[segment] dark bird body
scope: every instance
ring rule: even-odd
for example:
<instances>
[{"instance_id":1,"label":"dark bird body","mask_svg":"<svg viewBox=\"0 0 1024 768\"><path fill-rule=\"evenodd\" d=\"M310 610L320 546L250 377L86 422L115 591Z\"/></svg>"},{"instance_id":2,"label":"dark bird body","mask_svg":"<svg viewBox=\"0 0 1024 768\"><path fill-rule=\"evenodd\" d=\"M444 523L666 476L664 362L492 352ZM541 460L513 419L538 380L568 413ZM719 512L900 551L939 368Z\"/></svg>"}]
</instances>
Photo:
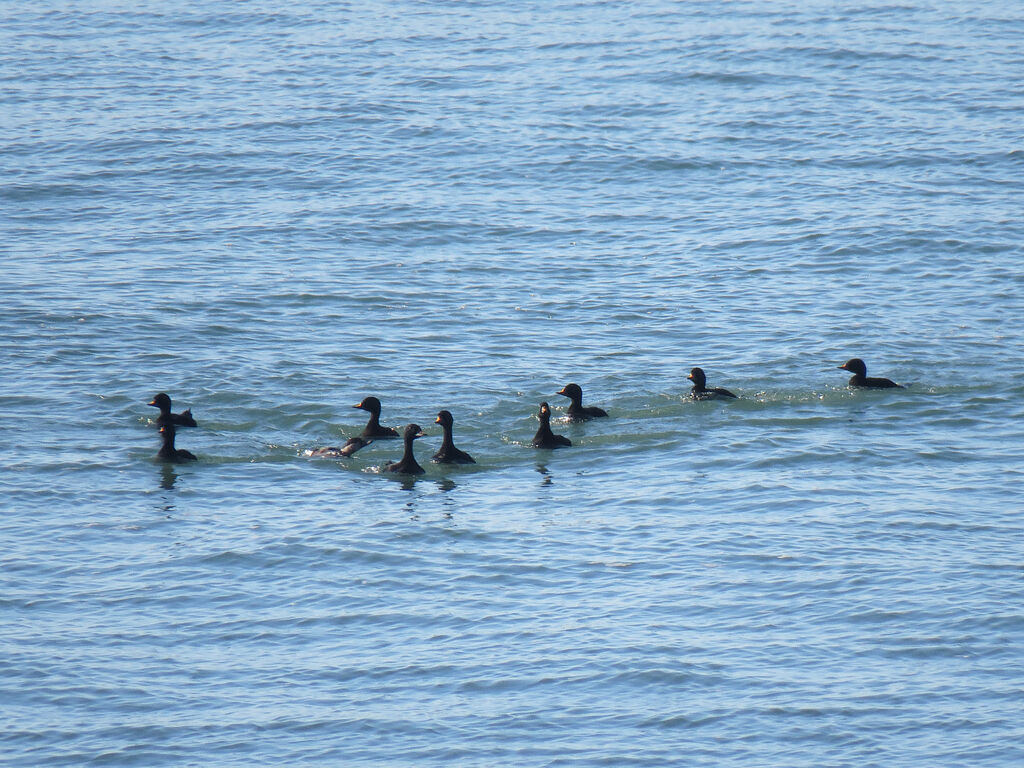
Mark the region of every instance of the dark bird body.
<instances>
[{"instance_id":1,"label":"dark bird body","mask_svg":"<svg viewBox=\"0 0 1024 768\"><path fill-rule=\"evenodd\" d=\"M436 463L446 463L469 464L475 463L474 459L467 453L454 446L452 434L453 418L451 412L442 409L438 414L435 423L441 424L443 431L443 438L441 447L431 460Z\"/></svg>"},{"instance_id":2,"label":"dark bird body","mask_svg":"<svg viewBox=\"0 0 1024 768\"><path fill-rule=\"evenodd\" d=\"M342 447L324 447L310 451L308 455L315 457L326 458L349 457L357 451L373 442L373 440L360 437L353 437L348 439Z\"/></svg>"},{"instance_id":3,"label":"dark bird body","mask_svg":"<svg viewBox=\"0 0 1024 768\"><path fill-rule=\"evenodd\" d=\"M157 419L157 424L161 426L165 424L171 424L175 426L186 427L196 427L197 424L193 417L190 409L177 414L171 413L172 402L170 397L165 393L161 392L154 396L149 405L160 409L160 414Z\"/></svg>"},{"instance_id":4,"label":"dark bird body","mask_svg":"<svg viewBox=\"0 0 1024 768\"><path fill-rule=\"evenodd\" d=\"M728 390L720 387L710 388L706 387L706 376L704 370L698 367L694 367L687 378L693 382L691 393L692 398L698 400L723 399L737 399L736 395Z\"/></svg>"},{"instance_id":5,"label":"dark bird body","mask_svg":"<svg viewBox=\"0 0 1024 768\"><path fill-rule=\"evenodd\" d=\"M844 365L838 366L838 368L852 372L854 374L850 379L847 386L861 388L905 388L898 384L887 378L866 376L866 365L860 358L854 358L847 361Z\"/></svg>"},{"instance_id":6,"label":"dark bird body","mask_svg":"<svg viewBox=\"0 0 1024 768\"><path fill-rule=\"evenodd\" d=\"M552 449L571 446L572 444L569 439L561 435L557 435L553 433L550 427L550 409L547 402L541 402L538 414L540 425L532 441L532 445L537 448Z\"/></svg>"},{"instance_id":7,"label":"dark bird body","mask_svg":"<svg viewBox=\"0 0 1024 768\"><path fill-rule=\"evenodd\" d=\"M184 449L178 449L174 446L176 429L172 423L165 423L160 428L160 433L163 439L162 446L158 452L157 457L165 461L176 462L197 461L197 457L190 452Z\"/></svg>"},{"instance_id":8,"label":"dark bird body","mask_svg":"<svg viewBox=\"0 0 1024 768\"><path fill-rule=\"evenodd\" d=\"M381 426L379 421L381 409L381 404L378 398L371 396L365 398L359 403L352 407L370 412L370 417L363 431L359 437L369 441L378 438L394 438L399 437L399 433L393 428Z\"/></svg>"},{"instance_id":9,"label":"dark bird body","mask_svg":"<svg viewBox=\"0 0 1024 768\"><path fill-rule=\"evenodd\" d=\"M405 474L422 474L426 471L415 461L413 450L413 443L415 439L425 436L420 427L415 424L409 424L405 429L403 434L404 446L404 451L403 456L400 461L387 464L384 469L389 472Z\"/></svg>"},{"instance_id":10,"label":"dark bird body","mask_svg":"<svg viewBox=\"0 0 1024 768\"><path fill-rule=\"evenodd\" d=\"M400 435L395 429L382 426L379 421L381 406L379 399L373 396L369 396L351 407L368 411L370 413L370 417L364 429L360 435L348 439L342 447L324 447L307 452L310 457L327 458L350 457L359 450L371 444L375 439L390 438L395 438Z\"/></svg>"},{"instance_id":11,"label":"dark bird body","mask_svg":"<svg viewBox=\"0 0 1024 768\"><path fill-rule=\"evenodd\" d=\"M570 383L557 393L557 394L570 398L571 403L567 411L568 418L573 421L581 421L601 417L607 417L608 413L599 407L587 406L582 406L582 391L580 386L574 383Z\"/></svg>"}]
</instances>

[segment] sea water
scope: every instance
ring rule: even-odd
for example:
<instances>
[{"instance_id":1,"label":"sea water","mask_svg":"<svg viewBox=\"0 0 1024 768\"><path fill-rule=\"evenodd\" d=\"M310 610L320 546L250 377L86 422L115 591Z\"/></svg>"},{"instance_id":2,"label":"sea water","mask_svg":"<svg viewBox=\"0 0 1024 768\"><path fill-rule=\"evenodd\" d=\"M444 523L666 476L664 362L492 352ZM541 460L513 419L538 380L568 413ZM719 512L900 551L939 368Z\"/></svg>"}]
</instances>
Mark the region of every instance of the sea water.
<instances>
[{"instance_id":1,"label":"sea water","mask_svg":"<svg viewBox=\"0 0 1024 768\"><path fill-rule=\"evenodd\" d=\"M1024 763L1024 559L1021 482L1024 477L1024 142L1024 7L1015 3L770 2L230 2L3 3L0 45L0 764L23 766L453 766L1015 766ZM350 407L369 394L381 398L385 425L420 424L420 478L389 476L402 442L379 440L346 461L305 455L359 433L368 414ZM163 390L200 422L176 437L199 461L162 464L152 396ZM433 465L442 407L455 415L455 443L478 461L467 468ZM855 392L838 366L853 356L906 389ZM610 418L569 424L559 389L572 381ZM740 397L735 402L693 402L686 376L695 365ZM573 447L543 452L530 446L542 400Z\"/></svg>"}]
</instances>

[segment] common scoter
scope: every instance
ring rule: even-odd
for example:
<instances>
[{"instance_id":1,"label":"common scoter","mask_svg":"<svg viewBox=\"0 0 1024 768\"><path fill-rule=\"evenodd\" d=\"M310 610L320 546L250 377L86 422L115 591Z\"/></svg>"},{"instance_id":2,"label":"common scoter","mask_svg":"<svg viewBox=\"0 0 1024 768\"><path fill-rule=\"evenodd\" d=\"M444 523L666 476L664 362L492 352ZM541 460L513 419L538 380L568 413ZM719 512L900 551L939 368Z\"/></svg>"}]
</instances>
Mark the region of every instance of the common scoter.
<instances>
[{"instance_id":1,"label":"common scoter","mask_svg":"<svg viewBox=\"0 0 1024 768\"><path fill-rule=\"evenodd\" d=\"M370 440L378 438L390 438L399 437L399 433L393 428L381 426L379 420L381 409L381 404L378 398L373 396L369 396L351 407L368 411L371 415L363 431L359 436L365 440Z\"/></svg>"},{"instance_id":2,"label":"common scoter","mask_svg":"<svg viewBox=\"0 0 1024 768\"><path fill-rule=\"evenodd\" d=\"M687 378L693 382L693 386L691 392L691 396L697 400L722 399L737 399L738 396L726 389L718 387L710 388L706 387L706 375L702 368L694 367Z\"/></svg>"},{"instance_id":3,"label":"common scoter","mask_svg":"<svg viewBox=\"0 0 1024 768\"><path fill-rule=\"evenodd\" d=\"M307 455L320 458L350 457L359 450L371 444L375 439L399 437L399 433L393 428L380 426L379 420L381 405L379 399L373 396L369 396L351 407L368 411L370 413L370 417L364 429L360 435L348 439L342 447L325 447L307 451Z\"/></svg>"},{"instance_id":4,"label":"common scoter","mask_svg":"<svg viewBox=\"0 0 1024 768\"><path fill-rule=\"evenodd\" d=\"M853 358L837 368L854 373L847 384L851 387L868 388L905 388L902 386L887 378L866 376L866 366L862 359L857 358Z\"/></svg>"},{"instance_id":5,"label":"common scoter","mask_svg":"<svg viewBox=\"0 0 1024 768\"><path fill-rule=\"evenodd\" d=\"M190 408L178 414L171 413L172 402L170 397L166 393L160 392L147 405L159 408L160 414L157 420L157 424L161 425L169 423L175 426L190 427L196 427L197 424L193 417Z\"/></svg>"},{"instance_id":6,"label":"common scoter","mask_svg":"<svg viewBox=\"0 0 1024 768\"><path fill-rule=\"evenodd\" d=\"M157 457L165 461L176 462L197 461L197 457L187 450L174 447L176 429L173 423L169 422L160 426L160 431L163 441L161 448L158 452Z\"/></svg>"},{"instance_id":7,"label":"common scoter","mask_svg":"<svg viewBox=\"0 0 1024 768\"><path fill-rule=\"evenodd\" d=\"M441 425L443 430L443 438L441 447L431 460L436 463L446 463L469 464L476 463L474 459L467 453L454 446L452 434L453 418L451 413L447 410L440 410L434 422Z\"/></svg>"},{"instance_id":8,"label":"common scoter","mask_svg":"<svg viewBox=\"0 0 1024 768\"><path fill-rule=\"evenodd\" d=\"M548 449L554 449L573 445L568 438L561 435L557 435L553 433L550 427L550 408L547 402L541 402L538 414L540 425L532 441L533 447Z\"/></svg>"},{"instance_id":9,"label":"common scoter","mask_svg":"<svg viewBox=\"0 0 1024 768\"><path fill-rule=\"evenodd\" d=\"M582 391L580 386L574 383L570 383L556 394L570 398L571 402L567 412L569 419L573 421L581 421L599 417L607 417L608 413L599 407L587 406L582 406Z\"/></svg>"},{"instance_id":10,"label":"common scoter","mask_svg":"<svg viewBox=\"0 0 1024 768\"><path fill-rule=\"evenodd\" d=\"M349 457L357 451L373 442L373 439L367 439L356 436L348 439L342 447L324 447L306 452L308 456L323 458Z\"/></svg>"},{"instance_id":11,"label":"common scoter","mask_svg":"<svg viewBox=\"0 0 1024 768\"><path fill-rule=\"evenodd\" d=\"M405 474L422 474L426 471L415 461L413 450L413 444L414 440L425 435L417 424L410 424L406 426L403 434L404 446L404 454L400 461L387 464L384 469L389 472Z\"/></svg>"}]
</instances>

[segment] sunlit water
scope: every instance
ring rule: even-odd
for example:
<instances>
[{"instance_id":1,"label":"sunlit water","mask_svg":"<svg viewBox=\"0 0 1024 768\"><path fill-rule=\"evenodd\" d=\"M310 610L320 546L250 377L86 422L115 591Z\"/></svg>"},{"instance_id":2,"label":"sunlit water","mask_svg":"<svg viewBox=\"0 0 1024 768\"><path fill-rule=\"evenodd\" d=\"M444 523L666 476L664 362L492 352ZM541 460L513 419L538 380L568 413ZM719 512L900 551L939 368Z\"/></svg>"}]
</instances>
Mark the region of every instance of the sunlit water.
<instances>
[{"instance_id":1,"label":"sunlit water","mask_svg":"<svg viewBox=\"0 0 1024 768\"><path fill-rule=\"evenodd\" d=\"M0 330L0 542L0 763L14 765L1016 766L1024 763L1024 560L1020 508L1024 458L1023 54L1024 8L1016 4L650 3L213 3L5 4L0 32ZM370 393L384 401L384 424L420 423L431 435L416 443L422 478L391 477L381 468L401 455L400 441L378 441L349 460L310 459L303 453L359 432L366 414L350 407ZM200 457L194 465L161 465L151 397L165 390L200 422L177 442ZM475 467L432 466L441 407L454 412L456 443L478 459ZM854 355L907 389L851 392L837 366ZM568 425L558 390L572 380L611 418ZM551 453L529 447L542 399L574 446ZM687 373L696 364L742 399L726 403L689 401Z\"/></svg>"}]
</instances>

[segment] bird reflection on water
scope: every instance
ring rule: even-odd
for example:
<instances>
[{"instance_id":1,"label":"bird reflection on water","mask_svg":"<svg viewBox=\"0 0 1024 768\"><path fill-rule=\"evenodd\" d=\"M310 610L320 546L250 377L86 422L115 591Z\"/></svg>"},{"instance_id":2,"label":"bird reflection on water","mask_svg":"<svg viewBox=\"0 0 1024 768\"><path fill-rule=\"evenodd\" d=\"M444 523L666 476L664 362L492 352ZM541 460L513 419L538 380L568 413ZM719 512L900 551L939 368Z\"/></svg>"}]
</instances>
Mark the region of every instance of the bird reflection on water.
<instances>
[{"instance_id":1,"label":"bird reflection on water","mask_svg":"<svg viewBox=\"0 0 1024 768\"><path fill-rule=\"evenodd\" d=\"M546 464L538 463L535 470L543 476L541 483L542 486L549 486L553 484L553 477L548 469Z\"/></svg>"},{"instance_id":2,"label":"bird reflection on water","mask_svg":"<svg viewBox=\"0 0 1024 768\"><path fill-rule=\"evenodd\" d=\"M160 463L160 488L167 490L172 490L179 475L175 470L175 465L167 462Z\"/></svg>"}]
</instances>

